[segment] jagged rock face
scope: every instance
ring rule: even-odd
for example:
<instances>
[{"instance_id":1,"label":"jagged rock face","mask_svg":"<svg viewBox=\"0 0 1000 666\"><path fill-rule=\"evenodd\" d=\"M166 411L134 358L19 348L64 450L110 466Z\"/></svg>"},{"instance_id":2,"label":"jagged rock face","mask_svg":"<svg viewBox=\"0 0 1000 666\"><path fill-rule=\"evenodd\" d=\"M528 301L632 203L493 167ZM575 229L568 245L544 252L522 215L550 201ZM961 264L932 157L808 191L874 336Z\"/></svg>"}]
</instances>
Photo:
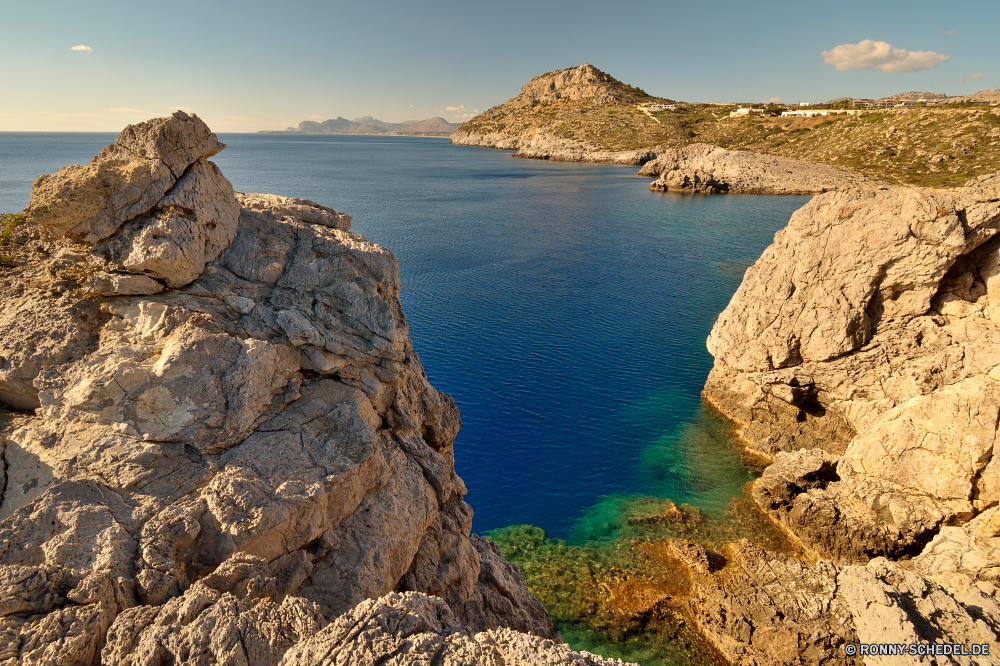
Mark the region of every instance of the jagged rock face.
<instances>
[{"instance_id":1,"label":"jagged rock face","mask_svg":"<svg viewBox=\"0 0 1000 666\"><path fill-rule=\"evenodd\" d=\"M281 662L281 666L330 666L349 663L358 665L395 664L439 664L443 666L505 666L510 665L625 666L624 662L586 653L575 653L569 647L544 638L522 634L506 629L494 629L476 633L465 630L442 600L409 591L403 594L391 594L377 600L366 601L319 633L288 651Z\"/></svg>"},{"instance_id":2,"label":"jagged rock face","mask_svg":"<svg viewBox=\"0 0 1000 666\"><path fill-rule=\"evenodd\" d=\"M738 423L749 445L771 458L778 452L819 447L831 453L837 470L805 488L784 471L766 475L755 493L760 503L823 555L862 562L873 556L916 555L943 525L959 524L1000 501L999 463L993 454L997 437L1000 330L993 315L1000 300L1000 176L989 175L950 195L900 188L843 191L818 196L796 213L748 273L732 301L716 322L707 344L716 359L704 395Z\"/></svg>"},{"instance_id":3,"label":"jagged rock face","mask_svg":"<svg viewBox=\"0 0 1000 666\"><path fill-rule=\"evenodd\" d=\"M650 186L650 190L692 192L708 194L721 193L771 194L814 194L857 186L864 181L864 176L830 166L814 164L795 159L726 149L707 144L693 144L660 153L655 159L647 162L639 172L640 176L660 176Z\"/></svg>"},{"instance_id":4,"label":"jagged rock face","mask_svg":"<svg viewBox=\"0 0 1000 666\"><path fill-rule=\"evenodd\" d=\"M67 166L59 172L38 177L33 186L29 215L53 238L65 236L92 244L114 234L122 224L150 211L191 165L218 153L225 147L200 119L178 110L172 117L155 119L127 128L87 166Z\"/></svg>"},{"instance_id":5,"label":"jagged rock face","mask_svg":"<svg viewBox=\"0 0 1000 666\"><path fill-rule=\"evenodd\" d=\"M454 467L453 443L461 422L453 399L430 386L411 343L399 299L399 269L392 253L348 231L351 217L306 200L258 194L238 195L205 155L219 147L197 116L178 115L129 128L86 169L70 168L38 181L28 229L12 247L15 266L0 279L0 400L34 414L0 413L0 482L0 645L0 663L95 664L102 658L108 663L276 663L289 647L363 601L403 589L439 595L473 631L506 628L549 636L552 623L517 571L485 539L470 538L472 512ZM134 180L127 190L140 207L119 207L117 184L93 175L126 151L164 171L169 187ZM87 201L86 215L70 200L78 194Z\"/></svg>"},{"instance_id":6,"label":"jagged rock face","mask_svg":"<svg viewBox=\"0 0 1000 666\"><path fill-rule=\"evenodd\" d=\"M47 238L66 236L92 246L93 258L127 273L145 274L175 288L191 283L233 240L240 211L229 182L208 158L225 147L199 118L177 111L171 118L156 119L128 128L86 166L71 166L35 180L28 214Z\"/></svg>"},{"instance_id":7,"label":"jagged rock face","mask_svg":"<svg viewBox=\"0 0 1000 666\"><path fill-rule=\"evenodd\" d=\"M765 551L744 539L727 550L727 577L704 582L688 605L692 616L705 636L732 664L754 664L758 666L876 664L919 663L917 658L896 656L883 658L845 654L846 644L914 644L939 642L987 645L994 661L1000 646L1000 606L994 584L953 578L947 588L934 578L910 571L881 557L863 565L843 566L824 561L808 564L798 559ZM976 663L975 657L971 662L939 658L938 663Z\"/></svg>"},{"instance_id":8,"label":"jagged rock face","mask_svg":"<svg viewBox=\"0 0 1000 666\"><path fill-rule=\"evenodd\" d=\"M589 64L585 64L579 66L547 73L535 77L522 87L520 95L507 103L515 107L529 106L541 102L554 102L560 99L589 99L595 104L611 104L622 98L611 85L620 83L613 78Z\"/></svg>"},{"instance_id":9,"label":"jagged rock face","mask_svg":"<svg viewBox=\"0 0 1000 666\"><path fill-rule=\"evenodd\" d=\"M730 547L726 554L728 562L724 584L702 584L688 605L692 616L707 639L733 664L755 664L759 666L793 666L847 664L862 664L861 660L845 658L843 644L857 642L849 608L837 594L838 567L824 561L810 566L795 558L769 553L744 539Z\"/></svg>"},{"instance_id":10,"label":"jagged rock face","mask_svg":"<svg viewBox=\"0 0 1000 666\"><path fill-rule=\"evenodd\" d=\"M888 643L902 645L930 642L947 642L968 645L988 645L991 657L985 658L993 662L1000 647L1000 605L994 595L995 589L984 590L974 584L949 590L912 572L906 571L883 558L878 558L863 566L846 566L837 577L838 595L850 609L860 642L870 644ZM864 663L880 666L899 663L899 657L868 657ZM976 663L975 657L969 662L953 657L942 663Z\"/></svg>"}]
</instances>

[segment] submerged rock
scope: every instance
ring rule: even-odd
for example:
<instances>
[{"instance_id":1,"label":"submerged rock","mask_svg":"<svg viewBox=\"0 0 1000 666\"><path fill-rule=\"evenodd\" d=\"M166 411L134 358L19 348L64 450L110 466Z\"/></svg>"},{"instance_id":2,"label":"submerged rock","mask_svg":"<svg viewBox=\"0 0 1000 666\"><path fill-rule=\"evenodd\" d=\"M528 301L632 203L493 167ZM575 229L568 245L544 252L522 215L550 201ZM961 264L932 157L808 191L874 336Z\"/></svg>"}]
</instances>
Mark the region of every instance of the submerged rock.
<instances>
[{"instance_id":1,"label":"submerged rock","mask_svg":"<svg viewBox=\"0 0 1000 666\"><path fill-rule=\"evenodd\" d=\"M392 253L349 231L351 217L306 200L258 194L237 195L209 157L224 147L196 116L177 115L129 127L87 167L69 167L35 182L28 230L11 247L14 265L0 279L0 402L31 414L0 418L0 482L0 663L94 664L227 663L272 664L322 627L368 600L403 590L437 595L420 603L457 617L431 632L460 630L486 636L482 654L522 655L539 647L553 630L547 613L489 541L470 535L472 511L463 498L466 488L454 469L453 443L461 422L455 402L430 385L410 341L399 298L399 268ZM555 645L548 663L595 663Z\"/></svg>"}]
</instances>

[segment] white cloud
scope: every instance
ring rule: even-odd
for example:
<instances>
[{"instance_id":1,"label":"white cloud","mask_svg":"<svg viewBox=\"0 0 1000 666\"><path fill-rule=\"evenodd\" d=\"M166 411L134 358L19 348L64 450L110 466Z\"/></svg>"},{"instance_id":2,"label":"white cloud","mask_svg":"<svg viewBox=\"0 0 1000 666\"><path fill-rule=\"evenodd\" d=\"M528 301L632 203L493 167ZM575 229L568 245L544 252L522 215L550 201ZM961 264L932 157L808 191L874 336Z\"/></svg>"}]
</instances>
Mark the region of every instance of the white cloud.
<instances>
[{"instance_id":1,"label":"white cloud","mask_svg":"<svg viewBox=\"0 0 1000 666\"><path fill-rule=\"evenodd\" d=\"M166 108L176 110L180 110L186 112L186 113L192 111L189 107L177 105L164 105Z\"/></svg>"},{"instance_id":2,"label":"white cloud","mask_svg":"<svg viewBox=\"0 0 1000 666\"><path fill-rule=\"evenodd\" d=\"M117 114L130 115L155 115L149 112L137 109L129 108L114 108L108 110L113 113Z\"/></svg>"},{"instance_id":3,"label":"white cloud","mask_svg":"<svg viewBox=\"0 0 1000 666\"><path fill-rule=\"evenodd\" d=\"M71 47L71 51L92 52L92 48L85 45L82 44Z\"/></svg>"},{"instance_id":4,"label":"white cloud","mask_svg":"<svg viewBox=\"0 0 1000 666\"><path fill-rule=\"evenodd\" d=\"M943 35L954 36L958 35L959 34L956 28L951 30L942 32Z\"/></svg>"},{"instance_id":5,"label":"white cloud","mask_svg":"<svg viewBox=\"0 0 1000 666\"><path fill-rule=\"evenodd\" d=\"M821 54L826 64L834 65L838 71L875 68L888 73L902 73L930 69L950 59L950 57L930 51L911 51L893 47L887 42L868 40L863 40L857 44L843 44Z\"/></svg>"},{"instance_id":6,"label":"white cloud","mask_svg":"<svg viewBox=\"0 0 1000 666\"><path fill-rule=\"evenodd\" d=\"M776 104L781 103L781 99L776 97L773 97L762 101L764 102L761 103L770 104Z\"/></svg>"},{"instance_id":7,"label":"white cloud","mask_svg":"<svg viewBox=\"0 0 1000 666\"><path fill-rule=\"evenodd\" d=\"M455 119L467 119L472 118L479 114L478 110L473 109L471 113L461 114L463 115L456 115L452 117ZM448 108L451 110L455 110L450 107ZM464 106L463 109L464 111Z\"/></svg>"},{"instance_id":8,"label":"white cloud","mask_svg":"<svg viewBox=\"0 0 1000 666\"><path fill-rule=\"evenodd\" d=\"M978 73L966 76L962 76L957 79L957 83L962 83L968 80L977 80L985 78L984 74Z\"/></svg>"},{"instance_id":9,"label":"white cloud","mask_svg":"<svg viewBox=\"0 0 1000 666\"><path fill-rule=\"evenodd\" d=\"M446 109L448 111L465 111L465 109L464 105L461 105L456 107L452 106L447 106Z\"/></svg>"}]
</instances>

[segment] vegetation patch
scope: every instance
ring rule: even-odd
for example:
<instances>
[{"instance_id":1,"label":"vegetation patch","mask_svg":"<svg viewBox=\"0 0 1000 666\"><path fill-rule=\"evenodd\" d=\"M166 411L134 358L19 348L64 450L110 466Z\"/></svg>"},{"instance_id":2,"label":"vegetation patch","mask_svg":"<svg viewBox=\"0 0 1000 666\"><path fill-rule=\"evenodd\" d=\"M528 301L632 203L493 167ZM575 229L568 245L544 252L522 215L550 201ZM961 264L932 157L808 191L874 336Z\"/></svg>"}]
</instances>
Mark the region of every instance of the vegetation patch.
<instances>
[{"instance_id":1,"label":"vegetation patch","mask_svg":"<svg viewBox=\"0 0 1000 666\"><path fill-rule=\"evenodd\" d=\"M16 228L26 223L26 217L24 213L4 213L0 215L0 248L9 246ZM13 258L0 250L0 270L8 268L13 264Z\"/></svg>"},{"instance_id":2,"label":"vegetation patch","mask_svg":"<svg viewBox=\"0 0 1000 666\"><path fill-rule=\"evenodd\" d=\"M983 174L1000 171L1000 115L989 107L947 106L872 110L859 115L794 118L756 114L729 118L736 105L678 104L678 110L655 112L656 121L637 107L641 104L670 102L664 98L646 97L622 84L618 102L601 105L590 99L566 100L521 108L505 105L492 108L461 127L460 132L519 135L539 129L553 136L576 141L584 148L607 151L646 149L662 150L697 143L708 143L730 149L777 155L848 168L891 183L932 187L957 187Z\"/></svg>"},{"instance_id":3,"label":"vegetation patch","mask_svg":"<svg viewBox=\"0 0 1000 666\"><path fill-rule=\"evenodd\" d=\"M731 543L745 537L774 552L798 553L795 546L761 512L746 494L734 499L724 517L715 519L688 505L677 506L669 500L652 497L622 497L613 502L619 513L614 534L603 534L601 540L573 544L561 539L549 538L541 527L518 525L492 531L487 535L498 544L504 556L519 567L531 591L549 610L557 630L572 648L652 666L685 666L722 664L726 663L699 634L686 606L700 584L724 585L728 575L726 557ZM719 568L711 573L695 572L676 558L670 544L671 539L689 540L704 545Z\"/></svg>"}]
</instances>

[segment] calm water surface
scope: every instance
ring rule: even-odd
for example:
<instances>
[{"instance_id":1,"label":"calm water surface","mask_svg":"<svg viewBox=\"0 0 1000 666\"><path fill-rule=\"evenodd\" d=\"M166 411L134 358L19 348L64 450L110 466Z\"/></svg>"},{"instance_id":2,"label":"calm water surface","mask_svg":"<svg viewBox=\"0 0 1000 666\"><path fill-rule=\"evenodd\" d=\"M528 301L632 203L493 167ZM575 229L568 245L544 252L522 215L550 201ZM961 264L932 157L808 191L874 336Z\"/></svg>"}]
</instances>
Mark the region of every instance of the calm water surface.
<instances>
[{"instance_id":1,"label":"calm water surface","mask_svg":"<svg viewBox=\"0 0 1000 666\"><path fill-rule=\"evenodd\" d=\"M390 248L399 259L403 286L402 298L414 343L434 387L454 395L464 422L456 444L457 469L469 488L468 500L475 510L474 529L480 532L519 522L545 527L549 534L578 540L599 536L602 510L632 495L656 495L719 512L750 477L727 443L711 439L699 425L699 392L712 363L704 341L717 314L724 308L748 267L807 197L701 196L648 192L648 179L634 177L637 168L513 159L508 152L450 145L446 139L272 135L219 135L229 147L213 159L238 190L269 192L312 199L353 215L353 231ZM87 162L114 134L0 133L0 211L18 211L27 204L32 178L67 164Z\"/></svg>"}]
</instances>

